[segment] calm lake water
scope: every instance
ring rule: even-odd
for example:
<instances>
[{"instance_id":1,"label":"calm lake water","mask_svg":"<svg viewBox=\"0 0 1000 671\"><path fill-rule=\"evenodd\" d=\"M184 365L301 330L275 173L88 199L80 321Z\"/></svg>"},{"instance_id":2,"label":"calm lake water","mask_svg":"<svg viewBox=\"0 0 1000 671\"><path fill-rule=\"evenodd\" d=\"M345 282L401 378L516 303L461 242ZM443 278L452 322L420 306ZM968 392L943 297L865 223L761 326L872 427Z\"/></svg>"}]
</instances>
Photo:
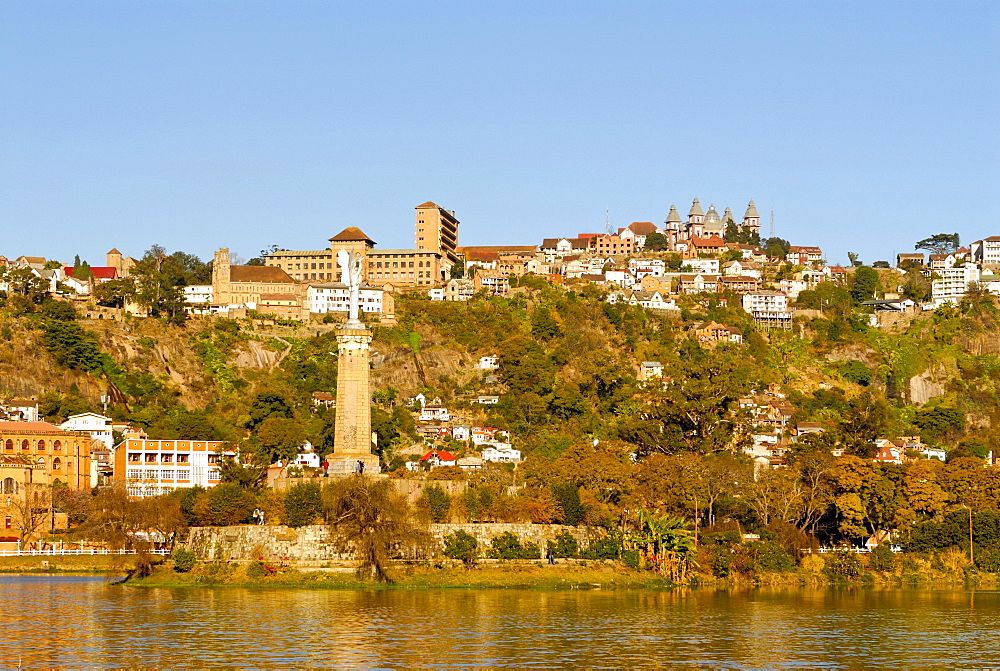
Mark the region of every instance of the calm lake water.
<instances>
[{"instance_id":1,"label":"calm lake water","mask_svg":"<svg viewBox=\"0 0 1000 671\"><path fill-rule=\"evenodd\" d=\"M169 666L508 667L599 667L684 666L726 668L823 667L1000 667L1000 593L992 591L812 590L722 592L708 590L664 592L616 591L343 591L200 588L141 589L111 586L98 576L0 576L3 624L0 633L0 663L6 667L104 666L159 667Z\"/></svg>"}]
</instances>

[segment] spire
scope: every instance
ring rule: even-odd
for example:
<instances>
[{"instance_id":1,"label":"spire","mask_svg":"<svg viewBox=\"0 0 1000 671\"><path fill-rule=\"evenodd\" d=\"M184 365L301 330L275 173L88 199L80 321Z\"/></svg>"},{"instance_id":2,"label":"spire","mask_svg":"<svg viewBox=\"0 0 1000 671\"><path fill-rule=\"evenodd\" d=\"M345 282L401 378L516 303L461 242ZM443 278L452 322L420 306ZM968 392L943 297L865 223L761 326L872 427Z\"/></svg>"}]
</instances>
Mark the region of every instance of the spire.
<instances>
[{"instance_id":1,"label":"spire","mask_svg":"<svg viewBox=\"0 0 1000 671\"><path fill-rule=\"evenodd\" d=\"M733 221L735 224L735 220L732 213L731 208L726 207L724 213L722 217L723 222Z\"/></svg>"},{"instance_id":2,"label":"spire","mask_svg":"<svg viewBox=\"0 0 1000 671\"><path fill-rule=\"evenodd\" d=\"M698 198L694 198L691 208L689 212L689 217L696 215L703 215L704 213L700 205L700 202Z\"/></svg>"},{"instance_id":3,"label":"spire","mask_svg":"<svg viewBox=\"0 0 1000 671\"><path fill-rule=\"evenodd\" d=\"M759 218L759 215L753 200L749 200L748 207L744 216L744 219L751 218Z\"/></svg>"},{"instance_id":4,"label":"spire","mask_svg":"<svg viewBox=\"0 0 1000 671\"><path fill-rule=\"evenodd\" d=\"M666 219L664 223L681 223L681 219L677 210L676 205L670 205L670 210Z\"/></svg>"}]
</instances>

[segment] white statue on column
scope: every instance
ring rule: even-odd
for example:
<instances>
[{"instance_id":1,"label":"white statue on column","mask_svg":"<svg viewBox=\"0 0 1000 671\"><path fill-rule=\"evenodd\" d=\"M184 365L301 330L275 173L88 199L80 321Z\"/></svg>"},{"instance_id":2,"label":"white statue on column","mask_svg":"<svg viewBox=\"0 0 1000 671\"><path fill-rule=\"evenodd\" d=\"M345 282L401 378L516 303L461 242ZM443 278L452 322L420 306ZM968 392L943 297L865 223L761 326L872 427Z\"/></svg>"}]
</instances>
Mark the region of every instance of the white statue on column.
<instances>
[{"instance_id":1,"label":"white statue on column","mask_svg":"<svg viewBox=\"0 0 1000 671\"><path fill-rule=\"evenodd\" d=\"M352 326L362 327L359 317L360 309L360 291L362 279L362 259L357 257L354 253L344 250L340 250L337 255L338 265L341 271L341 281L347 286L349 293L349 317L347 325Z\"/></svg>"}]
</instances>

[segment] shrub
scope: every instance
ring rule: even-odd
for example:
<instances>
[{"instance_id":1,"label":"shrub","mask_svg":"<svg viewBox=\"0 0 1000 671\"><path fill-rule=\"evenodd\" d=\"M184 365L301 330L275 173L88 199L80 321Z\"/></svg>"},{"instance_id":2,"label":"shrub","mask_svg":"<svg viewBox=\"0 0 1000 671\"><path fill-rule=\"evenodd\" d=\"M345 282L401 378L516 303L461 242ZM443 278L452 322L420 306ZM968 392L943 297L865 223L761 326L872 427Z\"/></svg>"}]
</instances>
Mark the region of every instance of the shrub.
<instances>
[{"instance_id":1,"label":"shrub","mask_svg":"<svg viewBox=\"0 0 1000 671\"><path fill-rule=\"evenodd\" d=\"M578 549L578 543L575 537L569 531L563 530L555 537L554 541L547 541L547 550L551 552L556 558L567 558L576 556Z\"/></svg>"},{"instance_id":2,"label":"shrub","mask_svg":"<svg viewBox=\"0 0 1000 671\"><path fill-rule=\"evenodd\" d=\"M444 537L445 548L443 553L449 558L463 561L467 565L474 564L479 555L478 542L474 536L462 530L459 530Z\"/></svg>"},{"instance_id":3,"label":"shrub","mask_svg":"<svg viewBox=\"0 0 1000 671\"><path fill-rule=\"evenodd\" d=\"M825 555L825 571L830 577L839 578L849 578L859 576L862 572L862 565L860 560L856 553L848 551L839 551Z\"/></svg>"},{"instance_id":4,"label":"shrub","mask_svg":"<svg viewBox=\"0 0 1000 671\"><path fill-rule=\"evenodd\" d=\"M197 559L195 552L179 547L173 550L171 557L174 563L173 570L176 572L185 573L191 571L196 563Z\"/></svg>"},{"instance_id":5,"label":"shrub","mask_svg":"<svg viewBox=\"0 0 1000 671\"><path fill-rule=\"evenodd\" d=\"M994 549L981 549L977 547L975 554L975 564L978 569L985 572L996 573L1000 573L1000 550Z\"/></svg>"},{"instance_id":6,"label":"shrub","mask_svg":"<svg viewBox=\"0 0 1000 671\"><path fill-rule=\"evenodd\" d=\"M264 577L265 573L265 566L263 562L259 561L254 561L246 567L246 576L251 579L258 579Z\"/></svg>"},{"instance_id":7,"label":"shrub","mask_svg":"<svg viewBox=\"0 0 1000 671\"><path fill-rule=\"evenodd\" d=\"M313 523L323 513L320 491L320 486L316 483L298 483L287 491L284 500L284 511L287 524L291 527L300 527Z\"/></svg>"},{"instance_id":8,"label":"shrub","mask_svg":"<svg viewBox=\"0 0 1000 671\"><path fill-rule=\"evenodd\" d=\"M894 554L887 544L881 544L873 550L869 556L869 567L871 570L884 572L893 570L895 563L895 552Z\"/></svg>"},{"instance_id":9,"label":"shrub","mask_svg":"<svg viewBox=\"0 0 1000 671\"><path fill-rule=\"evenodd\" d=\"M540 558L540 549L536 544L529 542L522 544L517 535L511 532L505 532L494 537L491 541L491 546L487 552L487 556L492 558L505 560L514 559L536 559Z\"/></svg>"},{"instance_id":10,"label":"shrub","mask_svg":"<svg viewBox=\"0 0 1000 671\"><path fill-rule=\"evenodd\" d=\"M622 536L620 532L613 531L598 539L591 542L588 547L583 553L584 559L611 559L616 560L621 557L622 549Z\"/></svg>"},{"instance_id":11,"label":"shrub","mask_svg":"<svg viewBox=\"0 0 1000 671\"><path fill-rule=\"evenodd\" d=\"M631 568L638 569L640 564L640 555L638 550L627 550L622 552L621 558L624 563Z\"/></svg>"}]
</instances>

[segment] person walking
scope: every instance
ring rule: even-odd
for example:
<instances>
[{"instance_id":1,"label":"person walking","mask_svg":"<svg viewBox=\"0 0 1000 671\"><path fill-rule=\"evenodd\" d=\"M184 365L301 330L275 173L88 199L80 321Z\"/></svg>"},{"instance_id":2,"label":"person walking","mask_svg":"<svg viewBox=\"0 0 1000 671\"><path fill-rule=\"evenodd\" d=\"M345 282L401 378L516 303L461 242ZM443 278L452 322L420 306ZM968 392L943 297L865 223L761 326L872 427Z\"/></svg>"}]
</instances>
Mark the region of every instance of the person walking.
<instances>
[{"instance_id":1,"label":"person walking","mask_svg":"<svg viewBox=\"0 0 1000 671\"><path fill-rule=\"evenodd\" d=\"M329 463L325 458L321 464L322 469L323 467L323 477L327 478L328 476Z\"/></svg>"}]
</instances>

